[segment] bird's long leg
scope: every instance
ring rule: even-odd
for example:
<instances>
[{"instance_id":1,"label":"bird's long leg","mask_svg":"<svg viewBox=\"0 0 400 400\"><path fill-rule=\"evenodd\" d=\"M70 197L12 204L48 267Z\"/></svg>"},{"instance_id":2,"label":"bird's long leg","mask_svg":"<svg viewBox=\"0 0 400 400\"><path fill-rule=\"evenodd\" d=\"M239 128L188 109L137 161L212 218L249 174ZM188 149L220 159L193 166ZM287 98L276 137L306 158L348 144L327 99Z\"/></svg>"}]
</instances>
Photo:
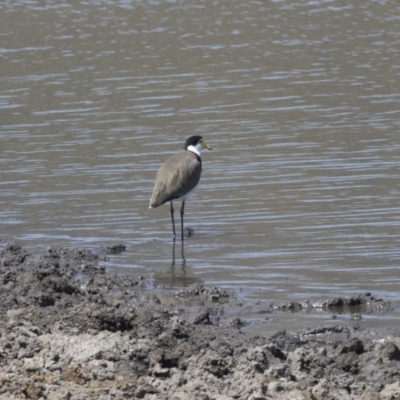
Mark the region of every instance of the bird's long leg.
<instances>
[{"instance_id":1,"label":"bird's long leg","mask_svg":"<svg viewBox=\"0 0 400 400\"><path fill-rule=\"evenodd\" d=\"M170 210L172 223L173 231L173 237L175 240L176 236L174 220L174 212L173 203L171 200L170 205Z\"/></svg>"},{"instance_id":2,"label":"bird's long leg","mask_svg":"<svg viewBox=\"0 0 400 400\"><path fill-rule=\"evenodd\" d=\"M183 242L184 239L184 224L183 220L184 212L185 201L182 201L182 204L180 212L181 216L181 236Z\"/></svg>"}]
</instances>

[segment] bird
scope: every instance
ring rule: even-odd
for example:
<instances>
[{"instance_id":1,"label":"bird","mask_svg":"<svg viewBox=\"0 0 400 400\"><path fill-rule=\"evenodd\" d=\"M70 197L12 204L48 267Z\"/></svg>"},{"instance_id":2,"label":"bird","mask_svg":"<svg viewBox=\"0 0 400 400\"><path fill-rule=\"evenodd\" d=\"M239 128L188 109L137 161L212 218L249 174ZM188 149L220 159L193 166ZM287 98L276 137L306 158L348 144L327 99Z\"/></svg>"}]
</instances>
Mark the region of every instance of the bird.
<instances>
[{"instance_id":1,"label":"bird","mask_svg":"<svg viewBox=\"0 0 400 400\"><path fill-rule=\"evenodd\" d=\"M170 201L170 209L173 231L173 237L175 241L176 235L174 217L173 201L178 200L182 201L180 213L181 217L181 234L182 242L184 239L184 224L183 222L185 202L194 191L200 180L202 169L201 151L204 149L212 150L212 148L207 144L202 136L196 135L188 138L182 150L168 158L161 166L156 175L155 183L150 202L149 208L155 208Z\"/></svg>"}]
</instances>

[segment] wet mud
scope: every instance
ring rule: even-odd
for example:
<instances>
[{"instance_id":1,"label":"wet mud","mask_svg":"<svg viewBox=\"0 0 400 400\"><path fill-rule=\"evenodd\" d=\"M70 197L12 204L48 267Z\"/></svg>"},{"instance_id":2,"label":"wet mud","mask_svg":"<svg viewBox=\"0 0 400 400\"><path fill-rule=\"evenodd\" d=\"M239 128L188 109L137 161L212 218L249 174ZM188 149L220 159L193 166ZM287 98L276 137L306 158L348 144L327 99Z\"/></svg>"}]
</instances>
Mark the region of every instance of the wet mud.
<instances>
[{"instance_id":1,"label":"wet mud","mask_svg":"<svg viewBox=\"0 0 400 400\"><path fill-rule=\"evenodd\" d=\"M400 399L400 336L397 328L363 329L356 323L360 313L354 311L354 321L347 325L333 325L294 333L282 331L270 336L253 335L243 329L245 322L231 293L221 289L196 285L177 292L176 297L186 302L198 298L204 299L203 305L167 305L161 296L148 289L149 281L144 277L129 275L123 276L105 272L99 265L99 256L86 249L71 249L51 248L33 254L14 244L6 247L0 254L0 399L86 400L91 399L180 399L184 400L265 399ZM391 303L367 293L360 296L299 303L291 301L271 308L282 312L318 308L334 313L339 309L370 310L394 307ZM105 251L115 255L121 248L111 244ZM222 317L228 305L230 318Z\"/></svg>"}]
</instances>

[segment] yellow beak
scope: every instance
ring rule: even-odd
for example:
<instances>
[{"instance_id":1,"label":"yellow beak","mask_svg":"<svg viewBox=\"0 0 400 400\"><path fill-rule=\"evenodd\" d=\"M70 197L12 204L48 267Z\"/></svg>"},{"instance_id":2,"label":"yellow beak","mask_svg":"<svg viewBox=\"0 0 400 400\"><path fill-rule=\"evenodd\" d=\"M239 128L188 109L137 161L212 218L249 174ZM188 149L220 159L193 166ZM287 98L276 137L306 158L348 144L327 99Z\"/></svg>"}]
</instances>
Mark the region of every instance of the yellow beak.
<instances>
[{"instance_id":1,"label":"yellow beak","mask_svg":"<svg viewBox=\"0 0 400 400\"><path fill-rule=\"evenodd\" d=\"M203 138L201 141L201 144L203 149L205 148L209 150L212 150L212 148L208 145L207 144L204 140Z\"/></svg>"}]
</instances>

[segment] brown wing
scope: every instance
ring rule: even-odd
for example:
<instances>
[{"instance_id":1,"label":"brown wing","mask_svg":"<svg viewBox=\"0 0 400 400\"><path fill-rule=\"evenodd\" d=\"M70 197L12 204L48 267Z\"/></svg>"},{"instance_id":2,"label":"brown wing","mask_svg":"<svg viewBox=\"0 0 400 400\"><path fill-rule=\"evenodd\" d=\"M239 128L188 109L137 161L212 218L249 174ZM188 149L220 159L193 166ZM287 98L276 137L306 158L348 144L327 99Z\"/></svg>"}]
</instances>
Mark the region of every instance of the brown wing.
<instances>
[{"instance_id":1,"label":"brown wing","mask_svg":"<svg viewBox=\"0 0 400 400\"><path fill-rule=\"evenodd\" d=\"M150 207L157 207L169 201L182 197L194 189L199 182L201 175L201 161L198 156L189 151L183 150L182 151L172 156L166 160L157 173L155 185L153 190L153 194L150 203Z\"/></svg>"}]
</instances>

